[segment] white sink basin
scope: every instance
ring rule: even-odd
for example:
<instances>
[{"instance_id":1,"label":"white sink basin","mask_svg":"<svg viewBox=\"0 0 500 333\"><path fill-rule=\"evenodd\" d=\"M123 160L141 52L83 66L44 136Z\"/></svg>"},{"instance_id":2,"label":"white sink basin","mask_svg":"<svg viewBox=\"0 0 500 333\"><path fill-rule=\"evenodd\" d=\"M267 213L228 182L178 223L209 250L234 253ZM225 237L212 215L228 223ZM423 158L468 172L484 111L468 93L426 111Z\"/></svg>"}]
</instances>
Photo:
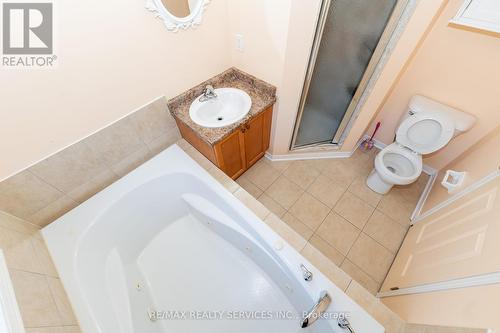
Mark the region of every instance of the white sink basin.
<instances>
[{"instance_id":1,"label":"white sink basin","mask_svg":"<svg viewBox=\"0 0 500 333\"><path fill-rule=\"evenodd\" d=\"M222 88L214 90L218 97L202 102L198 99L202 96L198 96L191 104L189 112L190 118L197 124L204 127L215 128L227 126L237 122L245 117L250 110L252 102L250 97L245 91L234 88Z\"/></svg>"}]
</instances>

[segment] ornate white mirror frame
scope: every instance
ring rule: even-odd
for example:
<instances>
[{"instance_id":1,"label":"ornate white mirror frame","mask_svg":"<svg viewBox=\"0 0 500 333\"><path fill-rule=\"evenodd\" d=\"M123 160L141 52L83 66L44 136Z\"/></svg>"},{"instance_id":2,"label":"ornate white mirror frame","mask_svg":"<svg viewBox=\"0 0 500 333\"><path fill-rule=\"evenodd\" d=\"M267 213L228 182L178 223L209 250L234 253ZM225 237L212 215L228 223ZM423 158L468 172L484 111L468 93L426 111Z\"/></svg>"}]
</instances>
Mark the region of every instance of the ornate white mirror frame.
<instances>
[{"instance_id":1,"label":"ornate white mirror frame","mask_svg":"<svg viewBox=\"0 0 500 333\"><path fill-rule=\"evenodd\" d=\"M191 27L194 27L201 24L203 11L204 11L205 7L209 4L210 0L198 0L198 1L195 7L188 16L184 17L178 17L169 12L169 11L164 5L161 0L146 0L146 8L150 11L154 13L155 17L160 18L163 22L169 31L177 32L181 29L185 30Z\"/></svg>"}]
</instances>

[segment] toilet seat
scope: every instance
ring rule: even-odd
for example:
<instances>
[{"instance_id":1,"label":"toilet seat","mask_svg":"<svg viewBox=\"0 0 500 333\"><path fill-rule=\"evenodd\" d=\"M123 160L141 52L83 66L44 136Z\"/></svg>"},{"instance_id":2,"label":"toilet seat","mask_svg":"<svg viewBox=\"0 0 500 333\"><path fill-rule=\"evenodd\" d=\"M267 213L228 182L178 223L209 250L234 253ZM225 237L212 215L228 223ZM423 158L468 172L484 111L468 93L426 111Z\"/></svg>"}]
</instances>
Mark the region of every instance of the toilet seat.
<instances>
[{"instance_id":1,"label":"toilet seat","mask_svg":"<svg viewBox=\"0 0 500 333\"><path fill-rule=\"evenodd\" d=\"M385 184L398 185L406 185L414 182L420 175L423 168L422 155L434 152L442 148L453 138L455 127L455 122L450 117L443 113L429 112L422 111L417 113L412 113L403 120L397 130L396 135L396 142L381 150L375 159L375 169L379 177ZM382 188L381 183L377 181L376 182L372 176L371 181L372 186ZM378 193L383 193L388 188L385 188Z\"/></svg>"},{"instance_id":2,"label":"toilet seat","mask_svg":"<svg viewBox=\"0 0 500 333\"><path fill-rule=\"evenodd\" d=\"M412 114L401 123L396 132L396 142L420 154L428 154L436 151L442 148L453 138L455 127L455 123L448 115L432 112L422 112L420 113Z\"/></svg>"},{"instance_id":3,"label":"toilet seat","mask_svg":"<svg viewBox=\"0 0 500 333\"><path fill-rule=\"evenodd\" d=\"M381 194L387 194L394 185L405 185L416 181L423 169L422 160L422 155L432 153L444 147L457 135L469 129L475 123L475 118L461 111L419 95L415 95L410 100L408 110L401 120L396 132L396 139L394 143L381 150L375 159L375 167L367 178L366 185L375 192Z\"/></svg>"},{"instance_id":4,"label":"toilet seat","mask_svg":"<svg viewBox=\"0 0 500 333\"><path fill-rule=\"evenodd\" d=\"M405 147L404 147L397 143L394 143L381 150L375 159L375 168L379 174L379 176L385 181L397 185L405 185L414 182L421 174L423 167L422 156Z\"/></svg>"}]
</instances>

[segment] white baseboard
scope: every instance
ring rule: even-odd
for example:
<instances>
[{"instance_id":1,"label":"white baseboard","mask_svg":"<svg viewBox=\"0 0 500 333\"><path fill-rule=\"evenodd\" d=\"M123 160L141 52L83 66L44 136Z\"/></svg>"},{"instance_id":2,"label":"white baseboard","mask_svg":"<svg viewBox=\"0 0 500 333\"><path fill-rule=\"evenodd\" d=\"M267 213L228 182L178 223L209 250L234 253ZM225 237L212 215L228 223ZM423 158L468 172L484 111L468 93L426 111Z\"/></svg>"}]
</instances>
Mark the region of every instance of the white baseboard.
<instances>
[{"instance_id":1,"label":"white baseboard","mask_svg":"<svg viewBox=\"0 0 500 333\"><path fill-rule=\"evenodd\" d=\"M433 283L426 284L394 290L377 293L377 297L381 298L388 297L405 295L425 293L435 292L461 288L465 288L495 284L500 284L500 272L494 272L492 273L479 275Z\"/></svg>"},{"instance_id":2,"label":"white baseboard","mask_svg":"<svg viewBox=\"0 0 500 333\"><path fill-rule=\"evenodd\" d=\"M433 174L430 174L428 181L422 193L412 214L410 219L412 224L416 219L420 217L421 212L435 182L437 178L438 174L438 172L434 172Z\"/></svg>"},{"instance_id":3,"label":"white baseboard","mask_svg":"<svg viewBox=\"0 0 500 333\"><path fill-rule=\"evenodd\" d=\"M297 152L291 152L287 154L272 154L266 151L265 157L272 161L289 161L296 160L319 159L350 158L358 148L362 140L369 139L369 136L365 135L356 146L354 150L350 152L332 151L319 151ZM423 172L424 172L432 177L433 175L437 174L437 170L429 166L424 164L423 167ZM375 139L374 140L374 146L381 150L388 146L384 143Z\"/></svg>"},{"instance_id":4,"label":"white baseboard","mask_svg":"<svg viewBox=\"0 0 500 333\"><path fill-rule=\"evenodd\" d=\"M347 158L351 157L354 152L326 151L317 151L313 152L309 152L297 153L292 152L288 154L279 155L277 154L272 154L266 151L265 157L272 161L290 161L297 160L320 159L328 159L343 158Z\"/></svg>"},{"instance_id":5,"label":"white baseboard","mask_svg":"<svg viewBox=\"0 0 500 333\"><path fill-rule=\"evenodd\" d=\"M290 153L281 155L273 154L266 152L265 157L273 161L305 160L306 159L325 159L344 158L348 158L352 156L359 147L363 140L370 137L365 135L359 140L354 149L350 152L346 152L327 150L319 151L321 150L313 151L304 151L304 150L300 152L292 151ZM380 141L374 140L374 146L379 149L382 149L386 147L386 145Z\"/></svg>"},{"instance_id":6,"label":"white baseboard","mask_svg":"<svg viewBox=\"0 0 500 333\"><path fill-rule=\"evenodd\" d=\"M384 148L388 146L384 143L376 139L373 139L374 145L374 146L380 150L384 149ZM362 141L367 140L370 138L368 135L364 135L362 138Z\"/></svg>"}]
</instances>

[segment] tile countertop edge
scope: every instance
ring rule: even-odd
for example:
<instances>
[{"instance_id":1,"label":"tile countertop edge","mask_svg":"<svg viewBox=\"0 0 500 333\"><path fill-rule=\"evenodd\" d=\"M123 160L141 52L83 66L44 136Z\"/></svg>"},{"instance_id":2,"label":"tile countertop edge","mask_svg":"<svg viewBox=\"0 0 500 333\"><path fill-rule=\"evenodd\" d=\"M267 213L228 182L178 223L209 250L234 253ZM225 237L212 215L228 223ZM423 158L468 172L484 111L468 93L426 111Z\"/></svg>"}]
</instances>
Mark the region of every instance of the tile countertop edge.
<instances>
[{"instance_id":1,"label":"tile countertop edge","mask_svg":"<svg viewBox=\"0 0 500 333\"><path fill-rule=\"evenodd\" d=\"M195 132L197 136L210 145L214 145L224 139L242 124L248 121L273 105L276 101L276 87L234 67L232 67L227 70L207 80L169 100L167 104L170 112L175 119L180 121ZM248 114L241 120L228 126L217 128L205 128L194 123L189 116L189 108L191 103L197 96L201 95L204 88L210 84L216 88L231 87L238 88L248 93L252 100L252 106Z\"/></svg>"}]
</instances>

